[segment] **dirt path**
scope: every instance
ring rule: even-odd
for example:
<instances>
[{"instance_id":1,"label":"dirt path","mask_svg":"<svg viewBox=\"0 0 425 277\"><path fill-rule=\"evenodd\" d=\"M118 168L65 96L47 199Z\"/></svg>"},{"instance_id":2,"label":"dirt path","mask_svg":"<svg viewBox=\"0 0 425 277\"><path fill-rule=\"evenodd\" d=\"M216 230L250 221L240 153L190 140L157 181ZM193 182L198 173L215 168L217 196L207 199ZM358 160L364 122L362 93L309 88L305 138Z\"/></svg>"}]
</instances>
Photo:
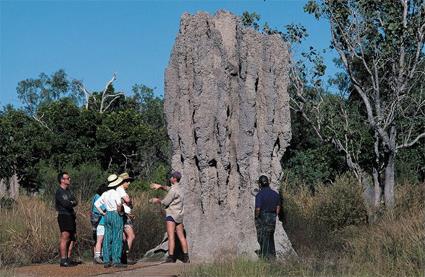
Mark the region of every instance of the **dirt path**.
<instances>
[{"instance_id":1,"label":"dirt path","mask_svg":"<svg viewBox=\"0 0 425 277\"><path fill-rule=\"evenodd\" d=\"M150 277L159 276L157 277L180 276L185 271L189 269L189 265L181 263L170 264L166 264L155 262L140 262L123 269L108 268L106 269L101 265L95 265L88 263L69 268L65 268L61 267L57 264L48 264L28 266L16 268L10 276L23 277L60 277L83 276L91 276L114 277L122 276L141 277Z\"/></svg>"}]
</instances>

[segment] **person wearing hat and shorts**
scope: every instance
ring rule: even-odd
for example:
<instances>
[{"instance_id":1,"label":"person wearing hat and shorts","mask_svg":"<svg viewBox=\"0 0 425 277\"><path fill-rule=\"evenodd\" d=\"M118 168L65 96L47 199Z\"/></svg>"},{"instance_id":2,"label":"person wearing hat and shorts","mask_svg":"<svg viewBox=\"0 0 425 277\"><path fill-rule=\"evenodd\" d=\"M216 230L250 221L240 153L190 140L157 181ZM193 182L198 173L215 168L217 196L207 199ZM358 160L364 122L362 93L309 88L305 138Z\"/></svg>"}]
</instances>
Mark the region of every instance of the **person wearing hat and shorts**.
<instances>
[{"instance_id":1,"label":"person wearing hat and shorts","mask_svg":"<svg viewBox=\"0 0 425 277\"><path fill-rule=\"evenodd\" d=\"M255 198L255 224L257 231L257 238L260 248L259 256L263 258L270 259L276 256L274 239L274 235L276 222L276 218L280 211L280 195L275 191L270 188L269 184L269 180L267 176L263 175L259 177L258 182L260 186L260 190Z\"/></svg>"},{"instance_id":2,"label":"person wearing hat and shorts","mask_svg":"<svg viewBox=\"0 0 425 277\"><path fill-rule=\"evenodd\" d=\"M184 233L183 218L184 214L183 195L181 191L179 183L182 176L180 172L176 171L171 174L170 180L171 187L153 183L149 186L155 190L161 189L168 192L164 199L154 198L150 199L150 202L156 204L161 204L165 208L166 214L166 227L168 239L168 256L166 262L171 263L177 262L174 254L175 246L175 233L176 233L182 247L183 253L183 257L182 262L186 263L190 263L188 252L188 244Z\"/></svg>"},{"instance_id":3,"label":"person wearing hat and shorts","mask_svg":"<svg viewBox=\"0 0 425 277\"><path fill-rule=\"evenodd\" d=\"M74 244L76 240L76 217L75 213L74 208L78 203L75 198L70 189L71 182L71 178L67 172L60 172L57 177L59 183L59 187L55 194L55 206L58 213L58 217L57 217L59 228L61 233L60 238L60 242L59 247L61 259L60 262L60 266L65 267L69 267L77 264L70 260L72 249Z\"/></svg>"},{"instance_id":4,"label":"person wearing hat and shorts","mask_svg":"<svg viewBox=\"0 0 425 277\"><path fill-rule=\"evenodd\" d=\"M126 191L131 183L135 178L130 177L128 173L125 172L119 175L123 180L123 183L116 189L122 199L124 211L123 220L124 227L125 243L124 247L125 251L122 259L124 263L130 264L134 264L135 262L129 259L128 259L130 251L132 247L133 242L135 238L134 226L133 223L134 215L131 213L132 209L132 202L129 196Z\"/></svg>"},{"instance_id":5,"label":"person wearing hat and shorts","mask_svg":"<svg viewBox=\"0 0 425 277\"><path fill-rule=\"evenodd\" d=\"M123 222L122 213L123 209L122 204L122 200L119 194L116 190L124 180L115 174L113 174L108 177L108 190L101 195L95 202L95 206L101 215L102 214L105 218L105 226L104 224L105 232L103 242L103 260L105 268L112 266L117 267L126 267L126 265L121 263L121 262L123 231ZM101 208L102 204L107 208L105 213Z\"/></svg>"}]
</instances>

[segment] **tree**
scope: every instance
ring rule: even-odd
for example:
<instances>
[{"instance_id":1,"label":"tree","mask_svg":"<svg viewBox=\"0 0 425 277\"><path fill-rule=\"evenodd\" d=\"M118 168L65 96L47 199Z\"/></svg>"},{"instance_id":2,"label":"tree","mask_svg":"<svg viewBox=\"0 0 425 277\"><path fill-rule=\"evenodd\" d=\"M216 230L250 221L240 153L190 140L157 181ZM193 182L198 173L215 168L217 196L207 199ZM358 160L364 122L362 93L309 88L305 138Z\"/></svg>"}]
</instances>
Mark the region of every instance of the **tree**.
<instances>
[{"instance_id":1,"label":"tree","mask_svg":"<svg viewBox=\"0 0 425 277\"><path fill-rule=\"evenodd\" d=\"M163 112L163 99L154 96L153 89L143 85L135 85L132 95L126 97L123 92L116 93L112 83L116 80L115 74L101 92L87 92L80 81L68 78L62 69L49 76L43 73L37 78L24 80L18 83L17 91L25 109L16 109L10 106L0 112L0 156L2 160L0 167L0 178L9 177L16 173L19 178L20 185L30 191L36 191L44 186L42 172L54 172L68 168L83 173L85 167L107 171L114 170L118 171L127 170L138 176L149 177L158 167L169 168L169 144Z\"/></svg>"},{"instance_id":2,"label":"tree","mask_svg":"<svg viewBox=\"0 0 425 277\"><path fill-rule=\"evenodd\" d=\"M421 68L425 64L423 50L425 30L425 5L423 1L413 0L388 1L366 0L354 0L336 1L332 0L318 1L311 0L304 9L318 18L324 18L329 21L332 37L332 45L338 53L349 82L348 95L352 100L361 103L361 110L356 111L357 119L363 122L362 127L368 129L374 141L369 152L373 153L372 176L374 187L374 203L376 209L380 207L382 191L386 207L390 208L394 206L395 165L397 152L404 148L411 147L425 137L425 95L421 82L424 74ZM349 137L351 117L354 113L349 113L347 107L340 105L343 135L342 139L338 139L336 130L334 129L333 143L346 154L347 162L361 183L365 183L366 174L369 170L363 168L355 158L356 151L350 148L348 142L353 141ZM301 112L310 100L304 96L309 93L299 81L294 103ZM316 120L313 124L319 137L325 130L318 123L324 123ZM321 100L313 105L317 110ZM306 118L311 118L305 112Z\"/></svg>"},{"instance_id":3,"label":"tree","mask_svg":"<svg viewBox=\"0 0 425 277\"><path fill-rule=\"evenodd\" d=\"M27 79L19 82L17 88L18 97L24 105L26 112L41 125L46 128L49 129L44 120L44 114L38 112L39 107L43 105L59 99L64 96L71 96L70 87L70 83L64 70L61 69L49 76L44 73L40 74L38 79Z\"/></svg>"},{"instance_id":4,"label":"tree","mask_svg":"<svg viewBox=\"0 0 425 277\"><path fill-rule=\"evenodd\" d=\"M72 83L78 93L79 96L83 96L85 100L84 103L84 107L87 109L95 107L101 114L107 111L119 98L124 97L124 93L121 92L116 94L113 88L113 83L116 79L116 74L114 73L110 81L108 81L105 87L102 92L98 93L94 92L89 92L85 87L82 81L77 80L73 80Z\"/></svg>"}]
</instances>

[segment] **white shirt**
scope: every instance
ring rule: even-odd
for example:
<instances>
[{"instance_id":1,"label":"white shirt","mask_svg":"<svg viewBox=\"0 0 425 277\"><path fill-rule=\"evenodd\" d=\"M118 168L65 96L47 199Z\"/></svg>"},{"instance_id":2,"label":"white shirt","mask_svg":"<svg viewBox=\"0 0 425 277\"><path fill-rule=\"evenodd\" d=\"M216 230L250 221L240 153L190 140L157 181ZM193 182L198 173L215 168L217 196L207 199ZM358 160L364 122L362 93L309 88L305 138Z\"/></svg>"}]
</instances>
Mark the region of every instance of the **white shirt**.
<instances>
[{"instance_id":1,"label":"white shirt","mask_svg":"<svg viewBox=\"0 0 425 277\"><path fill-rule=\"evenodd\" d=\"M95 206L100 208L100 207L103 203L106 207L106 211L117 211L117 207L122 204L120 195L119 194L115 189L110 189L102 194L95 202L94 204Z\"/></svg>"},{"instance_id":2,"label":"white shirt","mask_svg":"<svg viewBox=\"0 0 425 277\"><path fill-rule=\"evenodd\" d=\"M120 196L120 198L129 197L124 188L122 187L118 187L116 190ZM130 214L131 213L131 209L127 204L123 203L124 211L126 214Z\"/></svg>"}]
</instances>

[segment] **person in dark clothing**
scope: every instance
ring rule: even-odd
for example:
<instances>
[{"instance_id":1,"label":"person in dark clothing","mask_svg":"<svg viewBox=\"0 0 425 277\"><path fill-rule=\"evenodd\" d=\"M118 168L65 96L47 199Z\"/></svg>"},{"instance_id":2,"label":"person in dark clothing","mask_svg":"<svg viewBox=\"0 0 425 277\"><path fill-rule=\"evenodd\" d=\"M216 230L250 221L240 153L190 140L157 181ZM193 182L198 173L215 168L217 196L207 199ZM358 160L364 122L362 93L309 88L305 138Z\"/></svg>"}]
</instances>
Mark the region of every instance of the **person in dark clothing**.
<instances>
[{"instance_id":1,"label":"person in dark clothing","mask_svg":"<svg viewBox=\"0 0 425 277\"><path fill-rule=\"evenodd\" d=\"M260 190L255 198L255 223L257 231L257 239L260 247L259 257L269 259L276 257L275 245L274 240L274 235L276 222L276 218L280 211L280 197L278 193L269 187L269 179L264 175L259 177L258 182L260 186Z\"/></svg>"},{"instance_id":2,"label":"person in dark clothing","mask_svg":"<svg viewBox=\"0 0 425 277\"><path fill-rule=\"evenodd\" d=\"M60 172L58 176L59 187L55 195L55 203L56 209L58 213L58 221L60 232L61 232L60 237L59 249L61 258L60 262L60 266L67 267L75 265L75 262L70 260L71 255L73 246L76 240L76 218L74 208L78 204L74 196L69 188L71 183L70 181L71 179L67 172Z\"/></svg>"}]
</instances>

